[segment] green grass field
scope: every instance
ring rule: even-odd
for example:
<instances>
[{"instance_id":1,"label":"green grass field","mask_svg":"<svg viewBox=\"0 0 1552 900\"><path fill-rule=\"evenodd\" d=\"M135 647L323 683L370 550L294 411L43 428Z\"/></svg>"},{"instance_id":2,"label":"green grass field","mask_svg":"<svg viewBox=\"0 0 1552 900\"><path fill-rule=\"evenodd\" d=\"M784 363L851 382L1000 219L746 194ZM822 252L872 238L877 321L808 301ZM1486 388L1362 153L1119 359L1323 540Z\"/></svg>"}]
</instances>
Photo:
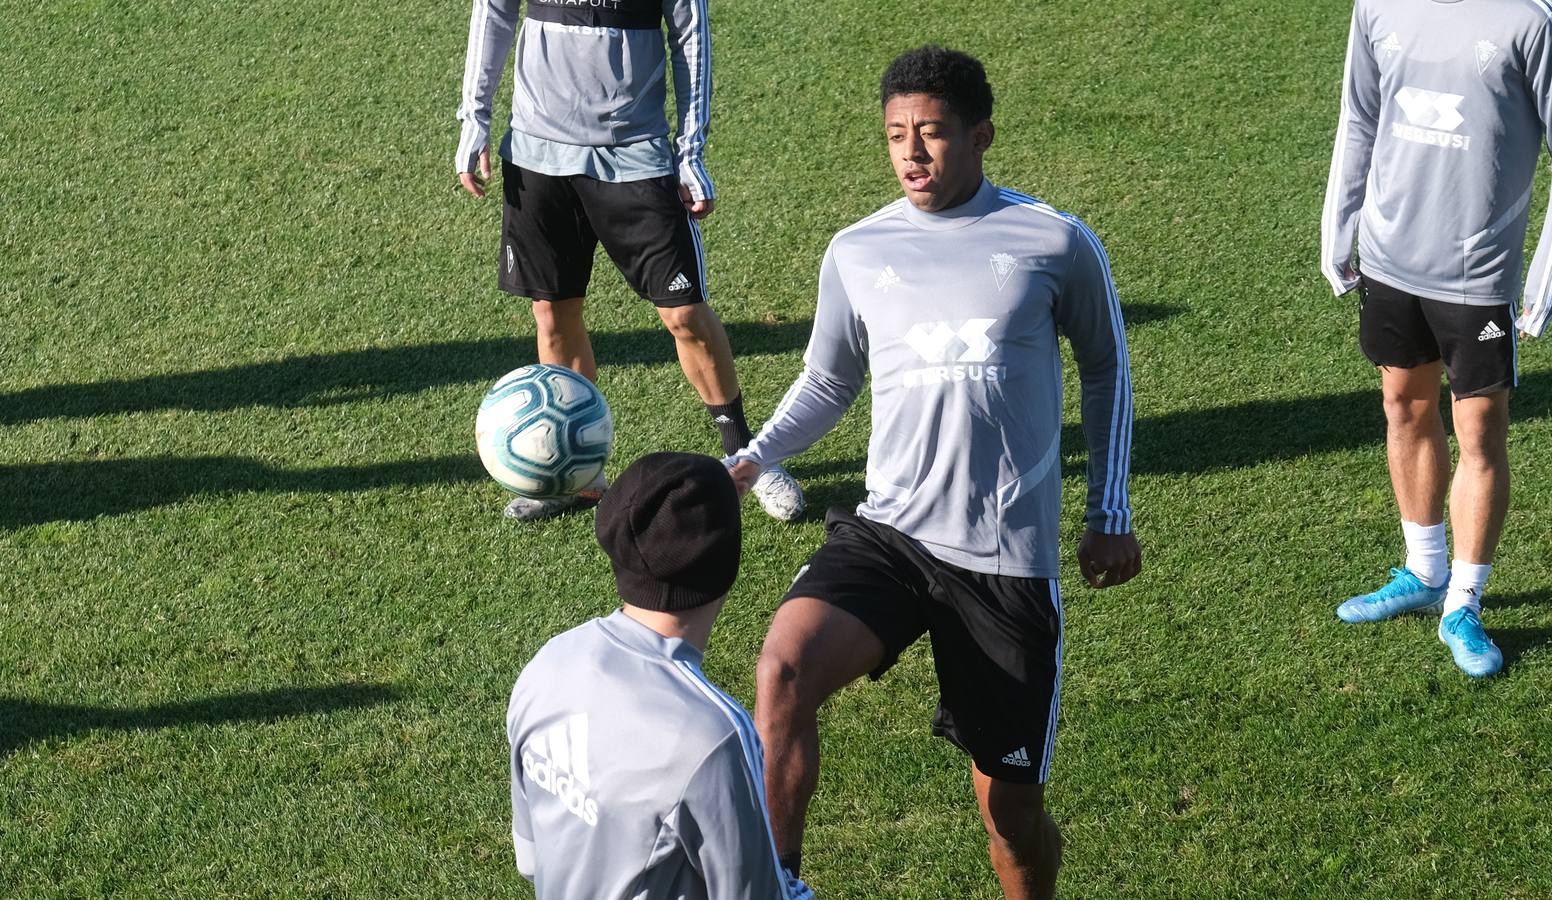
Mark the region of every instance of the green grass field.
<instances>
[{"instance_id":1,"label":"green grass field","mask_svg":"<svg viewBox=\"0 0 1552 900\"><path fill-rule=\"evenodd\" d=\"M246 7L165 0L0 0L6 43L0 106L0 894L9 897L531 897L511 864L503 710L522 663L551 635L615 605L589 514L517 529L498 516L505 497L473 457L473 414L488 383L533 356L530 321L493 287L497 205L457 195L451 169L467 4L266 1ZM1137 395L1133 495L1147 569L1135 583L1103 593L1082 587L1070 555L1078 536L1082 449L1069 403L1066 679L1050 804L1067 837L1065 897L1552 897L1552 354L1527 342L1510 446L1518 481L1486 618L1508 661L1503 676L1475 684L1457 672L1425 619L1346 628L1331 613L1339 598L1374 587L1399 557L1400 531L1386 480L1376 376L1357 351L1355 303L1333 298L1317 270L1317 236L1350 4L1187 0L868 3L714 2L717 88L709 163L721 201L706 230L715 301L731 332L753 417L764 417L801 366L821 253L831 234L897 195L881 145L876 79L894 53L932 38L983 57L999 97L989 175L1084 216L1107 243L1127 314ZM845 690L823 718L826 773L812 812L804 873L826 898L997 897L963 757L927 733L936 691L926 648L916 648L884 682ZM796 527L749 514L744 569L707 657L710 675L752 703L754 659L777 598L821 536L819 509L858 501L868 418L863 407L794 465L815 510ZM650 449L714 450L715 440L659 326L601 258L590 317L619 434L611 472Z\"/></svg>"}]
</instances>

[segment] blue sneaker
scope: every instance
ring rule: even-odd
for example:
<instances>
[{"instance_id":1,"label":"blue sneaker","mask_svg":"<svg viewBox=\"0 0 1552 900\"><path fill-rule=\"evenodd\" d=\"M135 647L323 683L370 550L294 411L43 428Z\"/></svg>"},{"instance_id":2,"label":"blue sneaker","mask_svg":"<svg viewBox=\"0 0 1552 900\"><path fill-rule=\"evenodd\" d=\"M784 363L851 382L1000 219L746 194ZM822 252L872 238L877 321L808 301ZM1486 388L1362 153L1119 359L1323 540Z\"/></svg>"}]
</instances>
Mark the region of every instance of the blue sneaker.
<instances>
[{"instance_id":1,"label":"blue sneaker","mask_svg":"<svg viewBox=\"0 0 1552 900\"><path fill-rule=\"evenodd\" d=\"M1500 650L1484 632L1477 609L1467 606L1441 618L1438 630L1439 639L1450 649L1455 663L1460 669L1473 678L1482 678L1499 672L1504 659Z\"/></svg>"},{"instance_id":2,"label":"blue sneaker","mask_svg":"<svg viewBox=\"0 0 1552 900\"><path fill-rule=\"evenodd\" d=\"M1350 598L1337 608L1337 615L1343 621L1349 623L1377 622L1408 612L1436 612L1440 609L1447 591L1447 584L1434 588L1428 586L1409 570L1403 567L1390 569L1391 581L1375 592Z\"/></svg>"}]
</instances>

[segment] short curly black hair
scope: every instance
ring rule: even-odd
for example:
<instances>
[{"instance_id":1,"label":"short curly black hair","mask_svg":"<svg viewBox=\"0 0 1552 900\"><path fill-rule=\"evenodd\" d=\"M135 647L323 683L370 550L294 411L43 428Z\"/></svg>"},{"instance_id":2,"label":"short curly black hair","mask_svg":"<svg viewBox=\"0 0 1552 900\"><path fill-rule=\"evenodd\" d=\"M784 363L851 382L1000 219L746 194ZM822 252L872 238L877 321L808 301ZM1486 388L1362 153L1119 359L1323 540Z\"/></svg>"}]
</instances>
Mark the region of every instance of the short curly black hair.
<instances>
[{"instance_id":1,"label":"short curly black hair","mask_svg":"<svg viewBox=\"0 0 1552 900\"><path fill-rule=\"evenodd\" d=\"M929 44L903 53L893 60L881 79L880 94L881 104L885 106L892 97L905 94L925 94L941 100L969 127L992 117L993 96L983 65L971 55L934 44Z\"/></svg>"}]
</instances>

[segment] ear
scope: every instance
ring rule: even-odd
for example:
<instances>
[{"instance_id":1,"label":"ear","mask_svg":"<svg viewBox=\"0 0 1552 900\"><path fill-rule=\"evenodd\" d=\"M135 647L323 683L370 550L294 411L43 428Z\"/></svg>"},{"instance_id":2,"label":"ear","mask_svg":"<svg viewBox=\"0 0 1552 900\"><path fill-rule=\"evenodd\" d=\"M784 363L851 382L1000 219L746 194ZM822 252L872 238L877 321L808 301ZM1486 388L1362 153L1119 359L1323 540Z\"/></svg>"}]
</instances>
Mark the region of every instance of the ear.
<instances>
[{"instance_id":1,"label":"ear","mask_svg":"<svg viewBox=\"0 0 1552 900\"><path fill-rule=\"evenodd\" d=\"M991 146L995 133L994 125L990 119L986 119L974 126L971 134L972 144L978 152L983 153Z\"/></svg>"}]
</instances>

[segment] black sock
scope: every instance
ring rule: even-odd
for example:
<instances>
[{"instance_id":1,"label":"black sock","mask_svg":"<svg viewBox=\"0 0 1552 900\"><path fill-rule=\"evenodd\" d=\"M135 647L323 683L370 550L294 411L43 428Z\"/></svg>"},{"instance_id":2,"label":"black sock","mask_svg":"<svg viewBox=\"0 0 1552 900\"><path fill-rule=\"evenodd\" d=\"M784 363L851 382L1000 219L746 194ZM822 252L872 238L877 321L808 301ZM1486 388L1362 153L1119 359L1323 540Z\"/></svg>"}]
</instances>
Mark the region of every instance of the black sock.
<instances>
[{"instance_id":1,"label":"black sock","mask_svg":"<svg viewBox=\"0 0 1552 900\"><path fill-rule=\"evenodd\" d=\"M730 455L745 447L753 437L745 418L741 394L728 403L718 405L708 404L704 405L720 434L724 454Z\"/></svg>"},{"instance_id":2,"label":"black sock","mask_svg":"<svg viewBox=\"0 0 1552 900\"><path fill-rule=\"evenodd\" d=\"M779 863L784 868L794 877L800 877L799 869L801 861L801 850L799 852L779 857Z\"/></svg>"}]
</instances>

